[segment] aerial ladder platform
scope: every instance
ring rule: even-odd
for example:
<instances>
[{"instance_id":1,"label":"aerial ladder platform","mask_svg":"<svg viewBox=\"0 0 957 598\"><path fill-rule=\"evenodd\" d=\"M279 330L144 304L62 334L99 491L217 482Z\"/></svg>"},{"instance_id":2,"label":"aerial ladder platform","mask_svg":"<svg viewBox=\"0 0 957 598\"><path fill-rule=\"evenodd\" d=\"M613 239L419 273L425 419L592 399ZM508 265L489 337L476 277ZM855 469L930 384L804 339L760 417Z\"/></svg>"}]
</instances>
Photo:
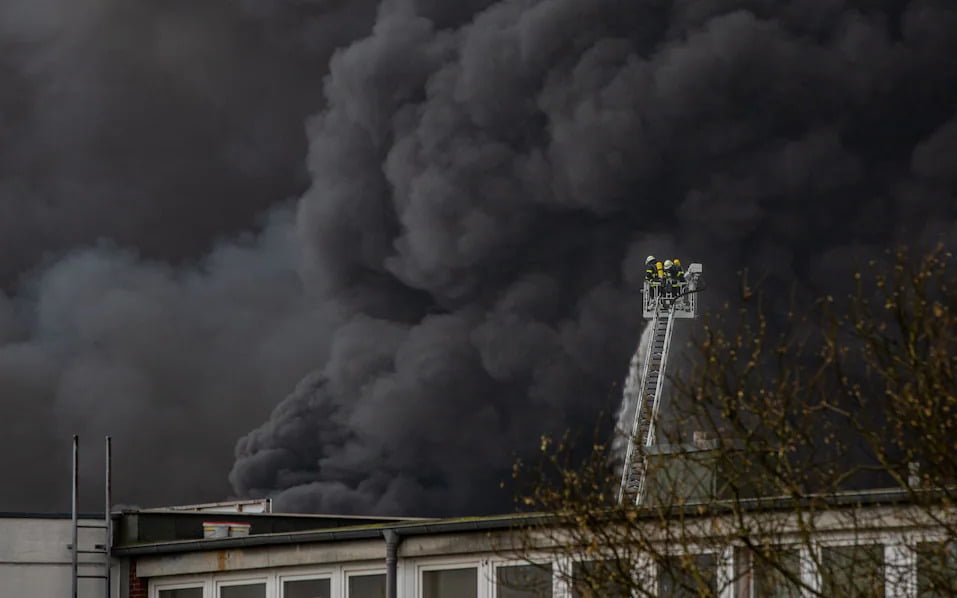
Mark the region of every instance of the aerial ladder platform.
<instances>
[{"instance_id":1,"label":"aerial ladder platform","mask_svg":"<svg viewBox=\"0 0 957 598\"><path fill-rule=\"evenodd\" d=\"M695 318L698 314L697 294L700 289L701 264L693 263L688 268L684 281L672 285L667 282L659 284L645 282L643 292L643 315L651 328L644 345L640 343L630 363L629 372L624 384L624 400L626 405L635 404L634 416L626 450L618 498L619 503L641 503L644 497L647 468L647 449L655 444L655 427L663 393L666 370L674 326L677 319Z\"/></svg>"}]
</instances>

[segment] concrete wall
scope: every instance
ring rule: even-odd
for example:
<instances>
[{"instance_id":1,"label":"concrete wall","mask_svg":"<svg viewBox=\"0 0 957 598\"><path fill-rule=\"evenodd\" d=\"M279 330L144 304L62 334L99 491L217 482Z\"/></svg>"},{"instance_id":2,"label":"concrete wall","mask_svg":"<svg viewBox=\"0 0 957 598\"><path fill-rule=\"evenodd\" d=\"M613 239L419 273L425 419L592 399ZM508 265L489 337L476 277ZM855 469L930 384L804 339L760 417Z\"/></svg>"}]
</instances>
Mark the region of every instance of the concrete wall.
<instances>
[{"instance_id":1,"label":"concrete wall","mask_svg":"<svg viewBox=\"0 0 957 598\"><path fill-rule=\"evenodd\" d=\"M71 521L69 517L21 516L0 516L0 592L0 596L17 596L43 598L69 598L72 584L71 567L72 557L68 546L71 541ZM80 579L78 594L80 598L103 598L105 594L104 579ZM103 529L80 529L80 549L92 549L95 544L102 544L104 537ZM80 574L102 574L104 568L86 565L80 567ZM81 562L102 562L102 555L80 555ZM84 519L83 524L102 524L102 520Z\"/></svg>"}]
</instances>

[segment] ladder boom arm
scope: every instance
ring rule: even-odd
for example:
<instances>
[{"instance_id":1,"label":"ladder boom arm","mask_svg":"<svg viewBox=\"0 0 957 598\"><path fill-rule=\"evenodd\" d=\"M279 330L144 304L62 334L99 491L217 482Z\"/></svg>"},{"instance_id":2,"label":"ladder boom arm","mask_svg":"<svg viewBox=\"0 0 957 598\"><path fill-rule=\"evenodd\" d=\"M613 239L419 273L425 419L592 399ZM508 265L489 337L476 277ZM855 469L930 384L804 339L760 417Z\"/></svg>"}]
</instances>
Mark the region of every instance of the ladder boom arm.
<instances>
[{"instance_id":1,"label":"ladder boom arm","mask_svg":"<svg viewBox=\"0 0 957 598\"><path fill-rule=\"evenodd\" d=\"M638 388L625 388L627 392L638 392L633 422L627 448L618 497L619 503L627 499L640 502L644 489L646 448L654 443L655 433L655 423L663 392L668 355L675 317L674 304L665 311L657 308L651 324L653 328L646 346L644 363ZM630 387L635 381L629 376Z\"/></svg>"}]
</instances>

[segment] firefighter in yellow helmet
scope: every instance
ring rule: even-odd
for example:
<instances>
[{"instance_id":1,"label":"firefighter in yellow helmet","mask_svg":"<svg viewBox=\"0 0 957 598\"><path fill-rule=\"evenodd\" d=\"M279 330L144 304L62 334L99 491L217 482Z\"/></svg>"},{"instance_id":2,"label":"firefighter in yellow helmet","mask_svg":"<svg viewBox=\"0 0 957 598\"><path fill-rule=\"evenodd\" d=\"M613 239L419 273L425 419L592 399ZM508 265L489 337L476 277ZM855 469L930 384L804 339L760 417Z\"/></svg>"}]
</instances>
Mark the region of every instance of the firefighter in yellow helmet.
<instances>
[{"instance_id":1,"label":"firefighter in yellow helmet","mask_svg":"<svg viewBox=\"0 0 957 598\"><path fill-rule=\"evenodd\" d=\"M665 278L663 284L670 296L677 296L680 292L681 285L684 281L684 273L682 268L678 259L666 260L664 264Z\"/></svg>"}]
</instances>

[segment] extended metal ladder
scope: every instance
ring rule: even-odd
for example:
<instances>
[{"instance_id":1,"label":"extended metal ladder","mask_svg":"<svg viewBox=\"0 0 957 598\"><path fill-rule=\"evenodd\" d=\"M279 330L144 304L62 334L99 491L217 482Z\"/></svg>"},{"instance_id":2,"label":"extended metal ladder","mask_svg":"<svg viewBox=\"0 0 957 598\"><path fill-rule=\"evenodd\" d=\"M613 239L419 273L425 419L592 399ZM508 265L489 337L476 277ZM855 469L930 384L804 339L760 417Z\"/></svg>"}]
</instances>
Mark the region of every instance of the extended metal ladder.
<instances>
[{"instance_id":1,"label":"extended metal ladder","mask_svg":"<svg viewBox=\"0 0 957 598\"><path fill-rule=\"evenodd\" d=\"M646 345L644 365L640 380L636 379L639 351L635 353L625 391L632 397L637 394L635 414L627 449L618 499L619 503L629 500L636 503L640 502L644 492L646 461L646 447L653 445L655 438L655 425L664 385L667 360L675 319L674 305L667 308L659 307L652 321L653 328Z\"/></svg>"},{"instance_id":2,"label":"extended metal ladder","mask_svg":"<svg viewBox=\"0 0 957 598\"><path fill-rule=\"evenodd\" d=\"M698 311L697 292L701 291L700 280L702 269L701 263L694 263L689 266L686 281L671 290L652 288L646 281L644 290L643 316L651 322L652 329L644 347L639 346L632 359L628 376L625 383L624 400L626 405L635 404L634 416L625 456L618 497L619 504L627 501L637 504L643 501L647 468L647 448L655 443L656 422L663 393L668 357L675 320L679 318L695 318ZM640 362L643 353L645 363Z\"/></svg>"}]
</instances>

